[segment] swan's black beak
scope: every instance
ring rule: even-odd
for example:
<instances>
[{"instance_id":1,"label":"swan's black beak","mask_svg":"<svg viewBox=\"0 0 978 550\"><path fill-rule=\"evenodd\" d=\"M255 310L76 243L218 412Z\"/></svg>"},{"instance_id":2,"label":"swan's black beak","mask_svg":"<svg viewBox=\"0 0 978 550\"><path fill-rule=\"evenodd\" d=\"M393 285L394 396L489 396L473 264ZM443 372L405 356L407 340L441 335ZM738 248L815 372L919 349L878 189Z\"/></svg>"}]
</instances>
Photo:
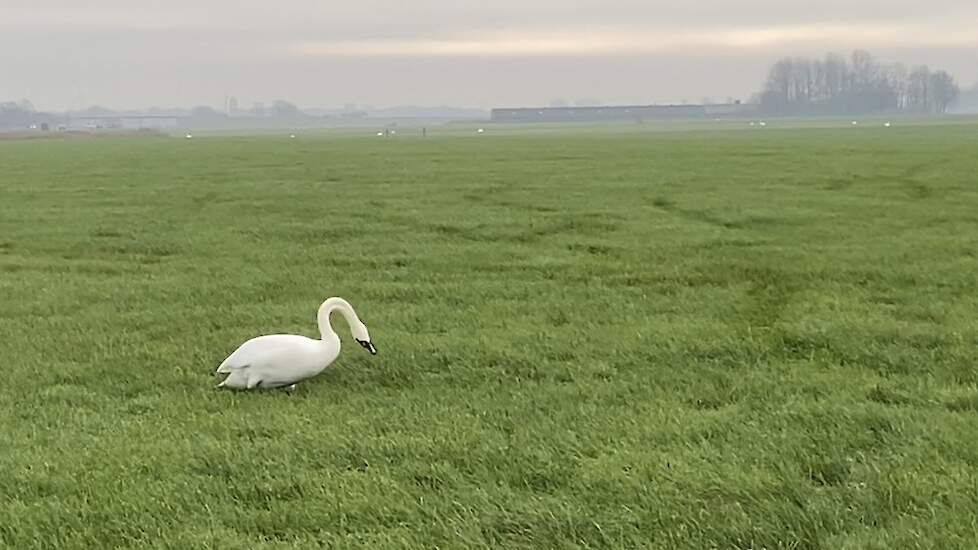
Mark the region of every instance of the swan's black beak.
<instances>
[{"instance_id":1,"label":"swan's black beak","mask_svg":"<svg viewBox=\"0 0 978 550\"><path fill-rule=\"evenodd\" d=\"M357 340L358 343L372 355L376 355L377 351L373 344L369 341Z\"/></svg>"}]
</instances>

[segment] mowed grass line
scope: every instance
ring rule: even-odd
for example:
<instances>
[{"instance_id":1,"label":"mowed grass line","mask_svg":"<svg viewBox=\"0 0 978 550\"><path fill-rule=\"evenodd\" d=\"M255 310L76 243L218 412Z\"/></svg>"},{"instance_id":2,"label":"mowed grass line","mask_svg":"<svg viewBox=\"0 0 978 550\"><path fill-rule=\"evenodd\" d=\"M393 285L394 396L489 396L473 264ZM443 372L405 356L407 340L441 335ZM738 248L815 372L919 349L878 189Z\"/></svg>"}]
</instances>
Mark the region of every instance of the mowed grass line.
<instances>
[{"instance_id":1,"label":"mowed grass line","mask_svg":"<svg viewBox=\"0 0 978 550\"><path fill-rule=\"evenodd\" d=\"M307 548L315 545L370 548L974 548L978 502L978 387L976 126L658 133L632 130L519 135L386 140L351 137L167 139L0 143L0 357L4 357L0 410L0 543L11 548ZM332 368L291 396L281 392L246 394L217 391L213 369L240 341L275 331L315 335L315 307L329 294L347 297L367 322L381 354L372 358L354 346L337 319L346 348Z\"/></svg>"}]
</instances>

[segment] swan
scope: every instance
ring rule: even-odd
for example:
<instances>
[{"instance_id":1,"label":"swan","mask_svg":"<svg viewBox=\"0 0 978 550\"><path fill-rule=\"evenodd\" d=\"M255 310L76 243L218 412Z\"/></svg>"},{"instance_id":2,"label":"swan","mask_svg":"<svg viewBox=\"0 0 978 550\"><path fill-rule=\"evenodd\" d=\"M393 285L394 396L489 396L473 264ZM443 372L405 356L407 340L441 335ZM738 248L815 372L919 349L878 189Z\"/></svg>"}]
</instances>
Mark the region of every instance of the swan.
<instances>
[{"instance_id":1,"label":"swan","mask_svg":"<svg viewBox=\"0 0 978 550\"><path fill-rule=\"evenodd\" d=\"M284 387L294 391L296 383L313 377L321 372L337 358L340 352L340 340L330 324L330 314L336 310L343 316L358 344L374 356L377 351L371 341L367 328L347 301L338 297L331 297L324 301L318 309L317 317L321 339L314 339L299 335L281 334L259 336L246 341L221 363L216 373L229 375L217 386L233 389L275 388Z\"/></svg>"}]
</instances>

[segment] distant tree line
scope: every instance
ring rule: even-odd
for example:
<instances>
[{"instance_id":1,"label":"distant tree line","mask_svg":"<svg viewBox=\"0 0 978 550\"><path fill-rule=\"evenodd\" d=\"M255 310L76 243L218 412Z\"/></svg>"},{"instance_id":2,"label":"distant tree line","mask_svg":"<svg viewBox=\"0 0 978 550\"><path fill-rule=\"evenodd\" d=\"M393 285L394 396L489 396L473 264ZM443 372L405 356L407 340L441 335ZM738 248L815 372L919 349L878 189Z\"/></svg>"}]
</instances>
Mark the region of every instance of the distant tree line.
<instances>
[{"instance_id":1,"label":"distant tree line","mask_svg":"<svg viewBox=\"0 0 978 550\"><path fill-rule=\"evenodd\" d=\"M885 64L878 62L869 52L858 50L853 52L848 60L841 55L830 53L819 59L800 57L785 57L774 63L770 68L766 83L757 100L762 111L772 114L797 115L841 114L860 114L890 112L933 114L945 113L960 91L953 77L944 70L932 71L926 66L917 66L909 69L901 63Z\"/></svg>"},{"instance_id":2,"label":"distant tree line","mask_svg":"<svg viewBox=\"0 0 978 550\"><path fill-rule=\"evenodd\" d=\"M35 110L30 101L25 99L18 102L0 102L0 128L26 128L33 122L35 115Z\"/></svg>"},{"instance_id":3,"label":"distant tree line","mask_svg":"<svg viewBox=\"0 0 978 550\"><path fill-rule=\"evenodd\" d=\"M250 109L236 109L230 113L221 112L209 106L198 106L191 109L189 113L192 118L204 120L211 120L223 118L228 114L244 117L289 119L301 118L306 116L296 104L285 100L277 100L267 107L263 104L257 103Z\"/></svg>"}]
</instances>

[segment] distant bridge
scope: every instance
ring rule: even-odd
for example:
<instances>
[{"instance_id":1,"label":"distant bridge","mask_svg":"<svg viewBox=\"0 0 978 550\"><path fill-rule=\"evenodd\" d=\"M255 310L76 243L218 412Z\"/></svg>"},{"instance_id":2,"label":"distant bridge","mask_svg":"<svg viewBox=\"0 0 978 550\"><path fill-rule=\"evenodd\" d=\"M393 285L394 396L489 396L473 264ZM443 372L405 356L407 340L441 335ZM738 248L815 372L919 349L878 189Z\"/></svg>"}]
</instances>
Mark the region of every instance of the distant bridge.
<instances>
[{"instance_id":1,"label":"distant bridge","mask_svg":"<svg viewBox=\"0 0 978 550\"><path fill-rule=\"evenodd\" d=\"M185 119L190 118L189 115L171 114L107 114L103 115L69 115L70 120L130 120L153 119Z\"/></svg>"},{"instance_id":2,"label":"distant bridge","mask_svg":"<svg viewBox=\"0 0 978 550\"><path fill-rule=\"evenodd\" d=\"M152 128L175 127L183 120L189 119L189 115L173 114L145 113L114 113L110 114L95 114L69 115L69 124L73 126L78 125L112 128Z\"/></svg>"}]
</instances>

